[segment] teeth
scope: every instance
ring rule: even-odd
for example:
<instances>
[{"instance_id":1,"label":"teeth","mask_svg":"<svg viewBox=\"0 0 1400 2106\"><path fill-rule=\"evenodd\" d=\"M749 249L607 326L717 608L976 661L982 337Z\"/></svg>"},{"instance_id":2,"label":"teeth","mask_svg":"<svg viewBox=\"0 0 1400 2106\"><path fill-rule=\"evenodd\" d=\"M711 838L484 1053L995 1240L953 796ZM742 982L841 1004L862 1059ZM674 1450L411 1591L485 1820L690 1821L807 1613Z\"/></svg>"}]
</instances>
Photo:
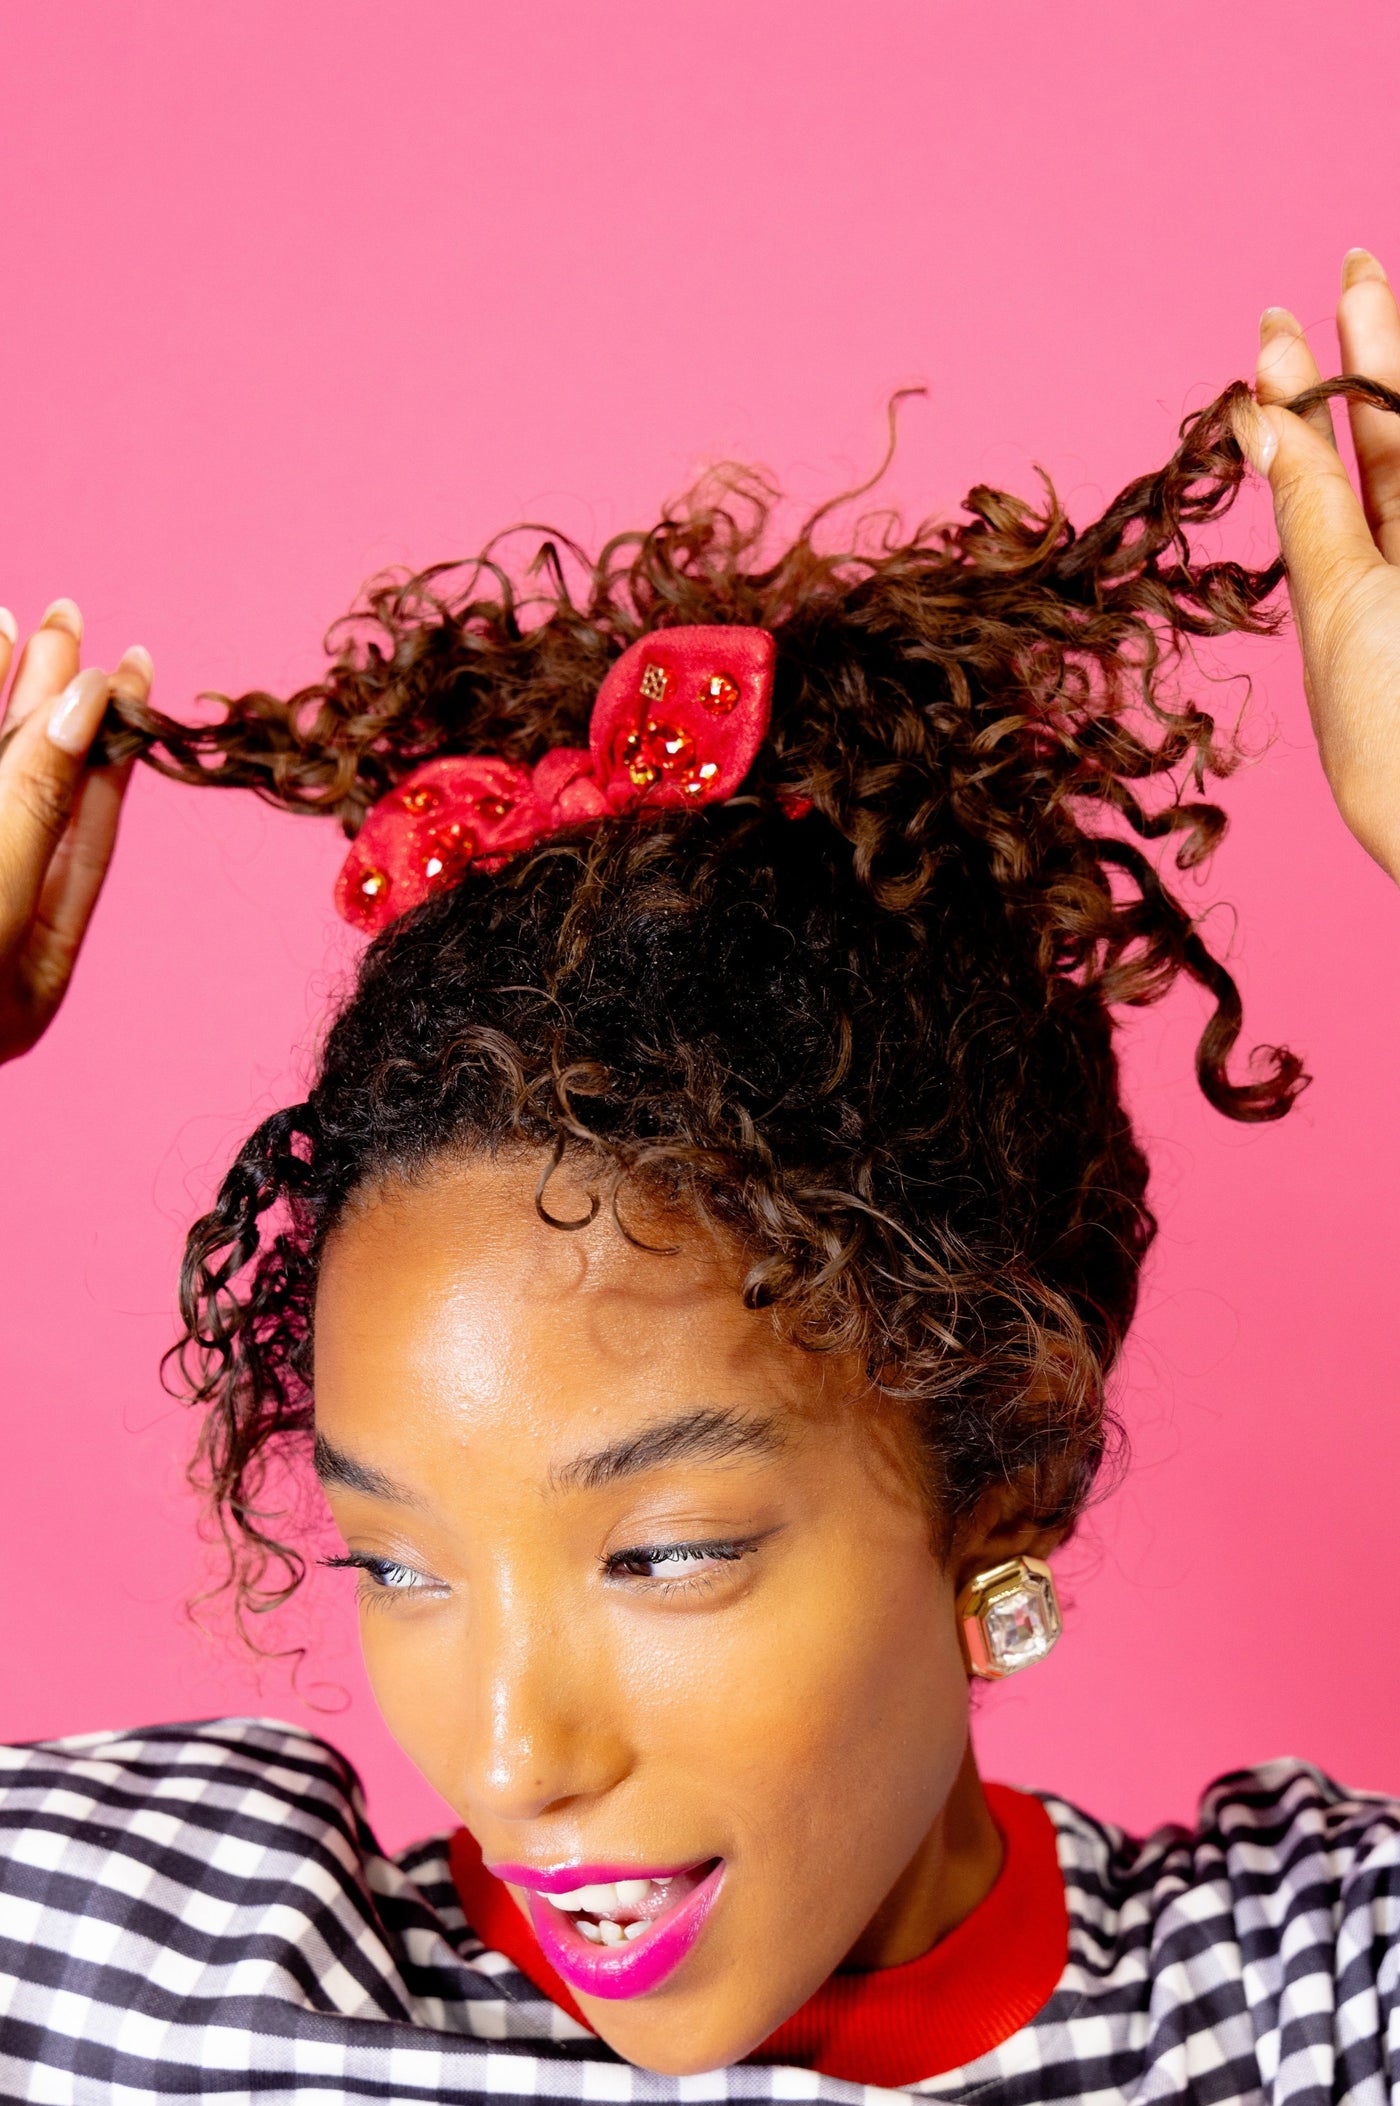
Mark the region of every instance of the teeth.
<instances>
[{"instance_id":1,"label":"teeth","mask_svg":"<svg viewBox=\"0 0 1400 2106\"><path fill-rule=\"evenodd\" d=\"M622 1926L610 1919L604 1918L597 1924L601 1942L606 1946L618 1946L624 1941L624 1932Z\"/></svg>"},{"instance_id":2,"label":"teeth","mask_svg":"<svg viewBox=\"0 0 1400 2106\"><path fill-rule=\"evenodd\" d=\"M594 1924L586 1922L580 1922L576 1927L587 1940L597 1943L602 1942L600 1931Z\"/></svg>"},{"instance_id":3,"label":"teeth","mask_svg":"<svg viewBox=\"0 0 1400 2106\"><path fill-rule=\"evenodd\" d=\"M596 1916L607 1916L617 1906L616 1889L614 1883L594 1883L583 1885L576 1889L549 1897L556 1907L569 1912L585 1911Z\"/></svg>"},{"instance_id":4,"label":"teeth","mask_svg":"<svg viewBox=\"0 0 1400 2106\"><path fill-rule=\"evenodd\" d=\"M655 1881L642 1877L614 1882L586 1884L574 1890L553 1894L548 1897L554 1907L570 1913L584 1912L600 1918L613 1917L619 1909L629 1910L640 1906L649 1896L653 1887L663 1891L670 1883L669 1879Z\"/></svg>"},{"instance_id":5,"label":"teeth","mask_svg":"<svg viewBox=\"0 0 1400 2106\"><path fill-rule=\"evenodd\" d=\"M637 1938L650 1928L649 1924L644 1921L637 1921L624 1927L624 1937L629 1941Z\"/></svg>"}]
</instances>

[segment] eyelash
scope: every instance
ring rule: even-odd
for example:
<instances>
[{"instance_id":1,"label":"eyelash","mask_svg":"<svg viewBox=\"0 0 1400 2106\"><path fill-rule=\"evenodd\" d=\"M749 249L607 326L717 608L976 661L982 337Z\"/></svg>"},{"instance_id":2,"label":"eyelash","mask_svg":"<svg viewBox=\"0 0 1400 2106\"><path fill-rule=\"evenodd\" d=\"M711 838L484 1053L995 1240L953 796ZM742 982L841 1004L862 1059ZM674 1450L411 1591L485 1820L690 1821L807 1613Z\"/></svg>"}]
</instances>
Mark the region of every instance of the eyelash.
<instances>
[{"instance_id":1,"label":"eyelash","mask_svg":"<svg viewBox=\"0 0 1400 2106\"><path fill-rule=\"evenodd\" d=\"M746 1555L757 1551L761 1538L641 1545L611 1554L604 1562L605 1573L611 1579L655 1582L659 1591L668 1595L683 1591L695 1591L713 1584L718 1575L712 1570L658 1579L656 1574L627 1571L628 1566L669 1562L697 1562L703 1559L728 1564L737 1562Z\"/></svg>"},{"instance_id":2,"label":"eyelash","mask_svg":"<svg viewBox=\"0 0 1400 2106\"><path fill-rule=\"evenodd\" d=\"M330 1568L357 1570L369 1584L361 1587L361 1601L388 1599L396 1595L433 1591L433 1584L413 1568L397 1561L355 1551L346 1555L325 1557L319 1563ZM405 1581L395 1581L388 1578L388 1574L405 1574Z\"/></svg>"},{"instance_id":3,"label":"eyelash","mask_svg":"<svg viewBox=\"0 0 1400 2106\"><path fill-rule=\"evenodd\" d=\"M695 1591L713 1584L717 1574L711 1570L664 1578L655 1574L626 1570L630 1566L710 1560L723 1564L735 1563L758 1549L762 1538L639 1545L610 1555L603 1563L607 1578L625 1581L653 1581L657 1590L669 1596L682 1591ZM319 1560L327 1568L356 1570L363 1576L362 1601L389 1600L395 1596L434 1591L432 1582L402 1562L359 1551ZM391 1574L405 1575L402 1579L390 1579Z\"/></svg>"}]
</instances>

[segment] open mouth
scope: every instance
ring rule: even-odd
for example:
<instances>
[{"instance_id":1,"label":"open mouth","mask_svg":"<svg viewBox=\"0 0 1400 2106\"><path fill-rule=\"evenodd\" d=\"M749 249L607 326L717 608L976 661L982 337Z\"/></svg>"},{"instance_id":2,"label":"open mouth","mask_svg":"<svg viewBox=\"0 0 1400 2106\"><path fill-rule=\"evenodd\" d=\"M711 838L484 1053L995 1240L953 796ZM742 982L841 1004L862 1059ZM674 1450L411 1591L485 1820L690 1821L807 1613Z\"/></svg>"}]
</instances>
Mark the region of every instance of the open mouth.
<instances>
[{"instance_id":1,"label":"open mouth","mask_svg":"<svg viewBox=\"0 0 1400 2106\"><path fill-rule=\"evenodd\" d=\"M494 1866L495 1875L526 1891L530 1919L546 1956L569 1986L601 1998L621 1998L644 1994L669 1976L691 1949L717 1896L724 1873L724 1860L712 1858L685 1867L651 1871L629 1868L580 1866L546 1874L525 1867Z\"/></svg>"}]
</instances>

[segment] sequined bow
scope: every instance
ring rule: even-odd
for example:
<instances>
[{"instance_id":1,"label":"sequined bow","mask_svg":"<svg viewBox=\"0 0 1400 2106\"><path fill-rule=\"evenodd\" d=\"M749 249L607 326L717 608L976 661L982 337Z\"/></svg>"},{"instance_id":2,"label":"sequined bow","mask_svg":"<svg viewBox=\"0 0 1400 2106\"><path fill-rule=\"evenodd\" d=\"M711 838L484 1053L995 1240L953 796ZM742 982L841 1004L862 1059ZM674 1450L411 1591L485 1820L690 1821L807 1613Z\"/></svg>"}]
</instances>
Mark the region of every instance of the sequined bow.
<instances>
[{"instance_id":1,"label":"sequined bow","mask_svg":"<svg viewBox=\"0 0 1400 2106\"><path fill-rule=\"evenodd\" d=\"M491 755L453 756L428 761L405 778L370 811L336 882L336 905L345 919L371 933L458 879L474 860L487 868L565 828L640 807L674 807L722 800L734 794L752 764L769 724L775 650L773 635L755 627L699 626L658 630L639 639L610 667L593 706L587 749L556 748L530 768Z\"/></svg>"}]
</instances>

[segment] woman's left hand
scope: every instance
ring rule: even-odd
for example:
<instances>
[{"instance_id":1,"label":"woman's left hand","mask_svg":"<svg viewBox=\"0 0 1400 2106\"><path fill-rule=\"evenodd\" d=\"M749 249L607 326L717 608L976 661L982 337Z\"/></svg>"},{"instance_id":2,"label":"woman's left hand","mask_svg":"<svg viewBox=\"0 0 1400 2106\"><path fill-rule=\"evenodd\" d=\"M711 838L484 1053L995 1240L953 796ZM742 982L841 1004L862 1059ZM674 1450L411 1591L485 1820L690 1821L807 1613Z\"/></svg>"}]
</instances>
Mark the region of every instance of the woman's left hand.
<instances>
[{"instance_id":1,"label":"woman's left hand","mask_svg":"<svg viewBox=\"0 0 1400 2106\"><path fill-rule=\"evenodd\" d=\"M1335 447L1328 404L1302 419L1279 405L1319 382L1319 371L1301 325L1289 311L1272 307L1263 315L1256 392L1259 406L1240 422L1239 436L1252 462L1270 481L1304 667L1305 686L1323 767L1342 816L1363 847L1400 881L1400 418L1364 405L1348 405L1360 476L1359 498ZM1400 311L1380 263L1359 248L1346 257L1337 316L1343 371L1365 375L1400 391Z\"/></svg>"}]
</instances>

